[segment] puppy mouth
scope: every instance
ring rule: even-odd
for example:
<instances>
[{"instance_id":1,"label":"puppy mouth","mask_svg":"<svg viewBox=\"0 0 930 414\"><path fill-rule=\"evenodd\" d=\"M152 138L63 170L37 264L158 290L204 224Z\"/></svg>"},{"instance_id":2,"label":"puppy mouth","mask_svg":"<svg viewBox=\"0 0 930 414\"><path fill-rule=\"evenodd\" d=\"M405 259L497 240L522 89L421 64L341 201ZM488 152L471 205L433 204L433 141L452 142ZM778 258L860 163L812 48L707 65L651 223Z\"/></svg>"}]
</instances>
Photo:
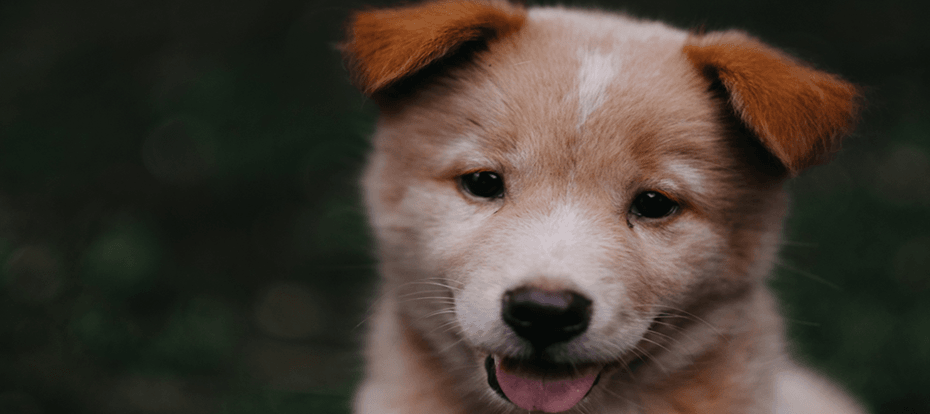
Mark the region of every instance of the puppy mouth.
<instances>
[{"instance_id":1,"label":"puppy mouth","mask_svg":"<svg viewBox=\"0 0 930 414\"><path fill-rule=\"evenodd\" d=\"M587 396L598 382L605 365L601 364L556 364L540 360L520 360L490 355L484 360L489 385L501 396L515 405L525 410L553 413L569 410Z\"/></svg>"}]
</instances>

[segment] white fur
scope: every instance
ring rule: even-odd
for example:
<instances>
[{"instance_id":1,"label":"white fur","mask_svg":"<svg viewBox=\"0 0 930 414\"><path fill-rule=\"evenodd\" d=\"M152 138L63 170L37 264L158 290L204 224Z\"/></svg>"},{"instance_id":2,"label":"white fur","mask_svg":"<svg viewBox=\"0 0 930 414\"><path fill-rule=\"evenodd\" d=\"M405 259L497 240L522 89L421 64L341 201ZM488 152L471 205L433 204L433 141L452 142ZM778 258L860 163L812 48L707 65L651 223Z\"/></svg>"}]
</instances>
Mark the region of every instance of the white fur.
<instances>
[{"instance_id":1,"label":"white fur","mask_svg":"<svg viewBox=\"0 0 930 414\"><path fill-rule=\"evenodd\" d=\"M613 56L594 52L583 52L579 52L581 64L578 74L579 130L583 127L589 115L595 111L603 104L607 90L619 70L619 63Z\"/></svg>"},{"instance_id":2,"label":"white fur","mask_svg":"<svg viewBox=\"0 0 930 414\"><path fill-rule=\"evenodd\" d=\"M777 399L775 414L827 414L856 412L860 409L854 403L832 384L828 382L814 373L799 367L794 367L780 371L776 379Z\"/></svg>"},{"instance_id":3,"label":"white fur","mask_svg":"<svg viewBox=\"0 0 930 414\"><path fill-rule=\"evenodd\" d=\"M620 350L626 350L635 345L635 341L648 326L648 319L637 317L626 309L625 288L621 280L623 268L615 268L609 258L616 254L616 246L620 244L597 218L598 216L577 203L558 203L547 212L534 212L523 221L515 223L500 237L488 240L491 252L486 253L487 260L470 270L463 290L456 298L456 316L466 338L472 344L491 351L512 350L514 341L501 319L500 299L506 291L543 277L571 288L593 299L594 305L589 330L570 345L577 353L593 359L609 359ZM603 331L610 328L623 334L604 335ZM619 313L629 316L618 325L616 318Z\"/></svg>"},{"instance_id":4,"label":"white fur","mask_svg":"<svg viewBox=\"0 0 930 414\"><path fill-rule=\"evenodd\" d=\"M670 186L679 191L681 186L677 183L683 183L685 188L696 193L701 193L707 190L705 183L705 173L699 168L687 162L675 160L671 160L663 164L663 169L667 171L674 179Z\"/></svg>"}]
</instances>

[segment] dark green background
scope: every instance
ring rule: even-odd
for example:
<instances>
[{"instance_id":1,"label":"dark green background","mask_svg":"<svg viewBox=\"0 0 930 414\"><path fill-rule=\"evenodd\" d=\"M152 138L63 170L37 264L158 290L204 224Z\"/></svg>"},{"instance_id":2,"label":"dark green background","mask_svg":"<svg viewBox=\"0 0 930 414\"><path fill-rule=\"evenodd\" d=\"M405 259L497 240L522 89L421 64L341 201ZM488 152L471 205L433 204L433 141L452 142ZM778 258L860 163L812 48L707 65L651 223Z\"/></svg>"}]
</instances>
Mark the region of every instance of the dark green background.
<instances>
[{"instance_id":1,"label":"dark green background","mask_svg":"<svg viewBox=\"0 0 930 414\"><path fill-rule=\"evenodd\" d=\"M0 413L347 413L350 393L360 374L359 337L373 287L372 259L356 182L377 110L350 87L335 49L346 14L362 5L359 1L221 0L5 0L0 3ZM720 1L638 0L607 6L686 27L743 28L819 67L842 74L865 88L868 103L861 125L833 164L811 170L789 185L795 199L779 269L771 283L781 294L798 358L838 379L876 413L930 413L930 91L928 9L925 1Z\"/></svg>"}]
</instances>

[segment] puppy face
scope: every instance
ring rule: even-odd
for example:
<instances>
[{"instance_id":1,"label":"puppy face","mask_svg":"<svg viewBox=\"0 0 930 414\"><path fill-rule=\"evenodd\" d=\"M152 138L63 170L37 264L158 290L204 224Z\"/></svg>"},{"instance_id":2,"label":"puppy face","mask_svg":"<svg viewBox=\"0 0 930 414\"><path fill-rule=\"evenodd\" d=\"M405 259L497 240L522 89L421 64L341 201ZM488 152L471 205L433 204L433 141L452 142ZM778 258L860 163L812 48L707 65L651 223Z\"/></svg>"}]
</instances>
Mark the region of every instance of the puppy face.
<instances>
[{"instance_id":1,"label":"puppy face","mask_svg":"<svg viewBox=\"0 0 930 414\"><path fill-rule=\"evenodd\" d=\"M711 336L706 325L693 323L697 314L711 315L760 286L775 253L784 202L781 180L821 156L772 134L768 142L762 132L780 129L772 123L797 121L754 117L767 106L740 82L748 75L716 53L706 58L696 39L661 24L640 22L617 16L552 9L517 10L497 4L501 22L486 16L478 19L486 33L499 26L502 35L444 57L393 81L375 77L361 81L383 109L364 182L367 204L379 243L383 272L407 322L429 342L462 381L524 409L557 412L573 408L601 378L655 363L668 369L701 351ZM383 62L363 62L362 31L347 47L356 67L375 68ZM807 135L835 136L802 126L795 128ZM815 146L827 149L823 136ZM691 343L675 339L691 335ZM738 40L756 46L744 35Z\"/></svg>"}]
</instances>

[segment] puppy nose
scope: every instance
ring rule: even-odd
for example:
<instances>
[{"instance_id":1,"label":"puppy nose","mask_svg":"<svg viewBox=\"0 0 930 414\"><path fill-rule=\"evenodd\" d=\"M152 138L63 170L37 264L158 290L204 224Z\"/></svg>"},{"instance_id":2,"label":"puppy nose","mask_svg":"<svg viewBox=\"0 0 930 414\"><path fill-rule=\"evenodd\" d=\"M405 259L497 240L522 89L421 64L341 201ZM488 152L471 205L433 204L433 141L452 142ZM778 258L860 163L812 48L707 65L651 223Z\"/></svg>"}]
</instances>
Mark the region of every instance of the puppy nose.
<instances>
[{"instance_id":1,"label":"puppy nose","mask_svg":"<svg viewBox=\"0 0 930 414\"><path fill-rule=\"evenodd\" d=\"M568 290L553 291L530 287L521 287L504 293L502 301L502 318L519 336L527 340L535 347L540 349L552 344L567 341L585 331L589 323L591 314L591 301L579 293Z\"/></svg>"}]
</instances>

